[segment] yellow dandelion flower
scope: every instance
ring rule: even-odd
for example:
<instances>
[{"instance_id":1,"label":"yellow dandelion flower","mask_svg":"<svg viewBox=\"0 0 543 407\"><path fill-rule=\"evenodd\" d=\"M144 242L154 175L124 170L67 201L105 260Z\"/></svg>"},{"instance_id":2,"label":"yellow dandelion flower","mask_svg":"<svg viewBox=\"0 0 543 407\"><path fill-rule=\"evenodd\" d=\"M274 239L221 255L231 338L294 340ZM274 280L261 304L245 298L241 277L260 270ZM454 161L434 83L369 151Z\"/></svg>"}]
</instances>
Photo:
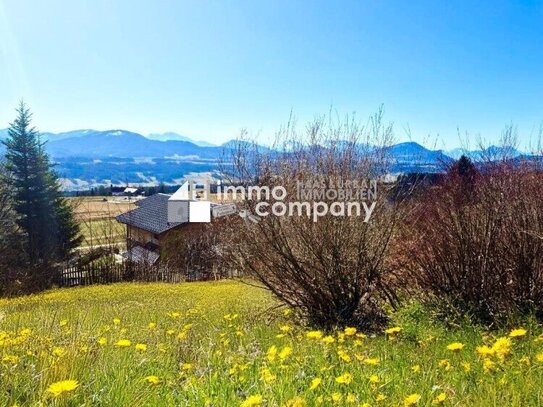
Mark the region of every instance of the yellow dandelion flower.
<instances>
[{"instance_id":1,"label":"yellow dandelion flower","mask_svg":"<svg viewBox=\"0 0 543 407\"><path fill-rule=\"evenodd\" d=\"M121 321L119 318L114 318L113 320L113 324L116 326L120 325Z\"/></svg>"},{"instance_id":2,"label":"yellow dandelion flower","mask_svg":"<svg viewBox=\"0 0 543 407\"><path fill-rule=\"evenodd\" d=\"M147 350L147 345L145 344L139 343L135 345L135 350L143 352Z\"/></svg>"},{"instance_id":3,"label":"yellow dandelion flower","mask_svg":"<svg viewBox=\"0 0 543 407\"><path fill-rule=\"evenodd\" d=\"M367 358L365 359L364 359L363 363L374 366L378 365L380 362L378 358Z\"/></svg>"},{"instance_id":4,"label":"yellow dandelion flower","mask_svg":"<svg viewBox=\"0 0 543 407\"><path fill-rule=\"evenodd\" d=\"M118 341L117 340L116 346L119 347L130 347L131 345L131 341L126 339L122 339Z\"/></svg>"},{"instance_id":5,"label":"yellow dandelion flower","mask_svg":"<svg viewBox=\"0 0 543 407\"><path fill-rule=\"evenodd\" d=\"M172 335L175 333L175 330L171 329L168 329L166 332L166 334L171 336Z\"/></svg>"},{"instance_id":6,"label":"yellow dandelion flower","mask_svg":"<svg viewBox=\"0 0 543 407\"><path fill-rule=\"evenodd\" d=\"M327 344L331 344L335 342L335 338L333 336L327 335L329 336L326 336L322 339L323 343Z\"/></svg>"},{"instance_id":7,"label":"yellow dandelion flower","mask_svg":"<svg viewBox=\"0 0 543 407\"><path fill-rule=\"evenodd\" d=\"M370 383L374 383L375 384L379 383L380 380L378 376L376 375L371 375L369 378Z\"/></svg>"},{"instance_id":8,"label":"yellow dandelion flower","mask_svg":"<svg viewBox=\"0 0 543 407\"><path fill-rule=\"evenodd\" d=\"M351 358L348 353L342 350L338 350L338 352L337 353L341 360L347 363L350 363L352 359Z\"/></svg>"},{"instance_id":9,"label":"yellow dandelion flower","mask_svg":"<svg viewBox=\"0 0 543 407\"><path fill-rule=\"evenodd\" d=\"M306 337L309 339L321 339L323 335L321 331L310 331L306 333Z\"/></svg>"},{"instance_id":10,"label":"yellow dandelion flower","mask_svg":"<svg viewBox=\"0 0 543 407\"><path fill-rule=\"evenodd\" d=\"M287 325L285 325L280 327L280 331L286 333L290 331L291 331L291 327Z\"/></svg>"},{"instance_id":11,"label":"yellow dandelion flower","mask_svg":"<svg viewBox=\"0 0 543 407\"><path fill-rule=\"evenodd\" d=\"M156 329L156 325L157 326L155 322L150 322L148 325L148 329L151 330L152 330Z\"/></svg>"},{"instance_id":12,"label":"yellow dandelion flower","mask_svg":"<svg viewBox=\"0 0 543 407\"><path fill-rule=\"evenodd\" d=\"M355 403L356 401L356 396L354 394L350 393L348 393L346 397L346 402L349 403Z\"/></svg>"},{"instance_id":13,"label":"yellow dandelion flower","mask_svg":"<svg viewBox=\"0 0 543 407\"><path fill-rule=\"evenodd\" d=\"M183 363L181 366L182 370L191 370L193 366L192 364L188 363Z\"/></svg>"},{"instance_id":14,"label":"yellow dandelion flower","mask_svg":"<svg viewBox=\"0 0 543 407\"><path fill-rule=\"evenodd\" d=\"M492 372L495 368L495 362L489 359L484 359L483 364L483 370L487 373Z\"/></svg>"},{"instance_id":15,"label":"yellow dandelion flower","mask_svg":"<svg viewBox=\"0 0 543 407\"><path fill-rule=\"evenodd\" d=\"M273 345L268 349L266 358L267 356L268 361L274 361L276 357L278 351L276 346L274 345Z\"/></svg>"},{"instance_id":16,"label":"yellow dandelion flower","mask_svg":"<svg viewBox=\"0 0 543 407\"><path fill-rule=\"evenodd\" d=\"M47 388L47 392L51 394L55 397L58 397L65 393L70 392L76 389L79 385L78 380L65 380L53 383Z\"/></svg>"},{"instance_id":17,"label":"yellow dandelion flower","mask_svg":"<svg viewBox=\"0 0 543 407\"><path fill-rule=\"evenodd\" d=\"M342 399L342 394L338 392L333 392L331 396L331 400L336 403L339 403Z\"/></svg>"},{"instance_id":18,"label":"yellow dandelion flower","mask_svg":"<svg viewBox=\"0 0 543 407\"><path fill-rule=\"evenodd\" d=\"M444 359L440 360L438 365L439 367L444 369L445 371L449 371L452 367L450 361L447 359Z\"/></svg>"},{"instance_id":19,"label":"yellow dandelion flower","mask_svg":"<svg viewBox=\"0 0 543 407\"><path fill-rule=\"evenodd\" d=\"M509 337L514 338L522 337L526 336L527 332L527 330L522 328L518 328L520 329L516 329L512 330L509 334Z\"/></svg>"},{"instance_id":20,"label":"yellow dandelion flower","mask_svg":"<svg viewBox=\"0 0 543 407\"><path fill-rule=\"evenodd\" d=\"M494 354L494 350L486 345L482 345L484 346L479 346L476 348L476 352L481 356L484 357L488 357L493 355Z\"/></svg>"},{"instance_id":21,"label":"yellow dandelion flower","mask_svg":"<svg viewBox=\"0 0 543 407\"><path fill-rule=\"evenodd\" d=\"M161 381L159 377L155 375L151 375L144 378L145 381L150 384L155 385L159 384Z\"/></svg>"},{"instance_id":22,"label":"yellow dandelion flower","mask_svg":"<svg viewBox=\"0 0 543 407\"><path fill-rule=\"evenodd\" d=\"M104 337L100 337L97 341L98 344L102 346L108 345L107 344L107 339Z\"/></svg>"},{"instance_id":23,"label":"yellow dandelion flower","mask_svg":"<svg viewBox=\"0 0 543 407\"><path fill-rule=\"evenodd\" d=\"M2 358L2 362L10 364L17 364L19 360L19 357L14 355L7 355Z\"/></svg>"},{"instance_id":24,"label":"yellow dandelion flower","mask_svg":"<svg viewBox=\"0 0 543 407\"><path fill-rule=\"evenodd\" d=\"M445 393L443 392L442 392L439 394L433 399L432 404L443 404L447 397Z\"/></svg>"},{"instance_id":25,"label":"yellow dandelion flower","mask_svg":"<svg viewBox=\"0 0 543 407\"><path fill-rule=\"evenodd\" d=\"M63 327L67 325L68 324L68 320L66 319L62 320L59 323L60 326Z\"/></svg>"},{"instance_id":26,"label":"yellow dandelion flower","mask_svg":"<svg viewBox=\"0 0 543 407\"><path fill-rule=\"evenodd\" d=\"M288 358L292 353L292 348L287 346L283 347L279 354L279 358L282 360L284 360Z\"/></svg>"},{"instance_id":27,"label":"yellow dandelion flower","mask_svg":"<svg viewBox=\"0 0 543 407\"><path fill-rule=\"evenodd\" d=\"M401 327L395 326L397 327L392 327L386 330L385 333L389 335L394 335L400 333L402 329Z\"/></svg>"},{"instance_id":28,"label":"yellow dandelion flower","mask_svg":"<svg viewBox=\"0 0 543 407\"><path fill-rule=\"evenodd\" d=\"M344 334L347 336L353 336L357 333L357 329L353 327L348 327L344 329Z\"/></svg>"},{"instance_id":29,"label":"yellow dandelion flower","mask_svg":"<svg viewBox=\"0 0 543 407\"><path fill-rule=\"evenodd\" d=\"M543 363L543 351L542 353L538 353L536 356L536 360L541 363Z\"/></svg>"},{"instance_id":30,"label":"yellow dandelion flower","mask_svg":"<svg viewBox=\"0 0 543 407\"><path fill-rule=\"evenodd\" d=\"M414 405L418 403L421 397L419 394L415 393L408 396L404 399L404 404L405 406L409 406Z\"/></svg>"},{"instance_id":31,"label":"yellow dandelion flower","mask_svg":"<svg viewBox=\"0 0 543 407\"><path fill-rule=\"evenodd\" d=\"M276 380L276 375L273 375L269 368L263 368L262 370L261 368L260 374L261 380L262 380L267 383L270 383Z\"/></svg>"},{"instance_id":32,"label":"yellow dandelion flower","mask_svg":"<svg viewBox=\"0 0 543 407\"><path fill-rule=\"evenodd\" d=\"M378 402L385 401L387 398L387 396L381 393L377 395L375 399Z\"/></svg>"},{"instance_id":33,"label":"yellow dandelion flower","mask_svg":"<svg viewBox=\"0 0 543 407\"><path fill-rule=\"evenodd\" d=\"M320 378L314 378L311 383L309 390L314 390L322 383L322 379Z\"/></svg>"},{"instance_id":34,"label":"yellow dandelion flower","mask_svg":"<svg viewBox=\"0 0 543 407\"><path fill-rule=\"evenodd\" d=\"M464 344L463 344L459 342L455 342L448 345L447 346L447 350L455 352L458 352L464 348Z\"/></svg>"},{"instance_id":35,"label":"yellow dandelion flower","mask_svg":"<svg viewBox=\"0 0 543 407\"><path fill-rule=\"evenodd\" d=\"M253 396L249 396L246 400L241 403L240 407L255 407L260 406L264 398L260 395L251 395Z\"/></svg>"},{"instance_id":36,"label":"yellow dandelion flower","mask_svg":"<svg viewBox=\"0 0 543 407\"><path fill-rule=\"evenodd\" d=\"M288 400L284 405L283 403L283 407L306 407L307 405L306 401L303 398L297 397L296 398Z\"/></svg>"},{"instance_id":37,"label":"yellow dandelion flower","mask_svg":"<svg viewBox=\"0 0 543 407\"><path fill-rule=\"evenodd\" d=\"M344 373L344 374L337 377L336 377L335 381L340 384L349 384L351 383L353 378L351 374L349 373Z\"/></svg>"},{"instance_id":38,"label":"yellow dandelion flower","mask_svg":"<svg viewBox=\"0 0 543 407\"><path fill-rule=\"evenodd\" d=\"M471 370L471 364L468 362L464 362L463 361L462 366L465 372L470 372Z\"/></svg>"},{"instance_id":39,"label":"yellow dandelion flower","mask_svg":"<svg viewBox=\"0 0 543 407\"><path fill-rule=\"evenodd\" d=\"M411 369L413 373L419 373L421 369L420 365L417 364L417 365L412 366Z\"/></svg>"},{"instance_id":40,"label":"yellow dandelion flower","mask_svg":"<svg viewBox=\"0 0 543 407\"><path fill-rule=\"evenodd\" d=\"M492 347L493 352L499 357L503 359L510 354L511 350L512 343L510 338L504 337L499 337L495 342Z\"/></svg>"}]
</instances>

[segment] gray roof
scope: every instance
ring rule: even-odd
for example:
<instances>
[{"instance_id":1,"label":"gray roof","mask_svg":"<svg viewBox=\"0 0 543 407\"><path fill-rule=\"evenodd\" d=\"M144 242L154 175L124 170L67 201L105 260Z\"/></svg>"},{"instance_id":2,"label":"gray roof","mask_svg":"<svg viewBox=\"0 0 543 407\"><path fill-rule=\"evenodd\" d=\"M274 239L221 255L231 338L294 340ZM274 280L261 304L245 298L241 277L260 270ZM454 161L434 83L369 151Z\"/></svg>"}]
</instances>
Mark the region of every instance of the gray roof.
<instances>
[{"instance_id":1,"label":"gray roof","mask_svg":"<svg viewBox=\"0 0 543 407\"><path fill-rule=\"evenodd\" d=\"M157 234L163 233L182 224L183 223L168 223L168 200L171 195L163 194L156 194L141 200L135 204L139 207L116 217L116 220L122 223Z\"/></svg>"}]
</instances>

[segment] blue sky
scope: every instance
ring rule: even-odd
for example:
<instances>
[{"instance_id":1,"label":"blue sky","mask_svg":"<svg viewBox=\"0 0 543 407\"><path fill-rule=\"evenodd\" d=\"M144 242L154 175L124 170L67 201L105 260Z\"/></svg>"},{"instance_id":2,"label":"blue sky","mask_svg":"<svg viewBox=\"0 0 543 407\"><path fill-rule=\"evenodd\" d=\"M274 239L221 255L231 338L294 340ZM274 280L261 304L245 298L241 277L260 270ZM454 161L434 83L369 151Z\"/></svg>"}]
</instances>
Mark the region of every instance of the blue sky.
<instances>
[{"instance_id":1,"label":"blue sky","mask_svg":"<svg viewBox=\"0 0 543 407\"><path fill-rule=\"evenodd\" d=\"M412 139L441 149L459 146L457 128L495 142L506 123L517 124L522 145L534 137L543 119L543 4L538 1L329 1L257 1L13 0L0 0L0 128L7 126L19 98L24 98L34 111L36 123L42 131L61 131L84 128L106 129L121 128L144 133L170 131L218 143L235 137L244 126L266 140L294 112L300 124L329 110L331 105L341 114L354 112L363 119L384 104L387 118L394 122L397 140L406 140L405 128L409 127Z\"/></svg>"}]
</instances>

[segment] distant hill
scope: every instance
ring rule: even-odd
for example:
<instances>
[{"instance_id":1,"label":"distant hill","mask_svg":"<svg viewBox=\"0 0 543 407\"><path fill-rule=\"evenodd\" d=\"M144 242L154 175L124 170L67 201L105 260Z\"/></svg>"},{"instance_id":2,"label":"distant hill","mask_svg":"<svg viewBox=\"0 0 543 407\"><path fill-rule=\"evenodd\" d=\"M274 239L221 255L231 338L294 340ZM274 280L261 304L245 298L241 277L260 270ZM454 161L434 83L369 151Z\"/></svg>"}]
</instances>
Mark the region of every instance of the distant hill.
<instances>
[{"instance_id":1,"label":"distant hill","mask_svg":"<svg viewBox=\"0 0 543 407\"><path fill-rule=\"evenodd\" d=\"M92 131L87 134L58 140L50 139L47 145L47 150L52 157L71 157L69 156L100 158L107 157L118 157L122 158L147 157L161 158L170 157L194 157L211 159L218 157L221 147L202 147L187 141L163 141L151 140L139 134L123 130L110 130L108 131Z\"/></svg>"},{"instance_id":2,"label":"distant hill","mask_svg":"<svg viewBox=\"0 0 543 407\"><path fill-rule=\"evenodd\" d=\"M105 132L91 129L83 129L79 130L74 130L66 132L55 133L49 132L41 132L40 135L44 141L57 141L72 138L77 138L99 134ZM201 140L195 141L188 137L172 132L167 132L165 133L153 133L146 136L149 140L163 141L186 141L202 147L213 147L217 145ZM6 129L0 129L0 140L6 138L8 133ZM119 131L130 133L124 130ZM111 130L106 132L112 132Z\"/></svg>"},{"instance_id":3,"label":"distant hill","mask_svg":"<svg viewBox=\"0 0 543 407\"><path fill-rule=\"evenodd\" d=\"M255 146L253 142L241 140L233 140L235 139L225 142L220 146L224 149L234 149L239 147L237 146L243 146L250 149L251 148ZM261 153L262 152L271 151L271 149L265 146L261 145L257 145L257 147Z\"/></svg>"},{"instance_id":4,"label":"distant hill","mask_svg":"<svg viewBox=\"0 0 543 407\"><path fill-rule=\"evenodd\" d=\"M56 133L45 132L40 134L43 140L49 142L53 141L57 141L72 138L77 138L81 137L88 136L99 133L100 132L95 130L89 129L84 129L80 130L75 130L66 132Z\"/></svg>"},{"instance_id":5,"label":"distant hill","mask_svg":"<svg viewBox=\"0 0 543 407\"><path fill-rule=\"evenodd\" d=\"M188 137L172 132L167 132L165 133L153 133L146 136L149 140L164 141L186 141L202 147L213 147L217 145L204 141L196 141Z\"/></svg>"},{"instance_id":6,"label":"distant hill","mask_svg":"<svg viewBox=\"0 0 543 407\"><path fill-rule=\"evenodd\" d=\"M442 170L454 160L445 154L440 150L430 150L415 142L404 142L388 147L385 155L391 160L392 172L438 172Z\"/></svg>"}]
</instances>

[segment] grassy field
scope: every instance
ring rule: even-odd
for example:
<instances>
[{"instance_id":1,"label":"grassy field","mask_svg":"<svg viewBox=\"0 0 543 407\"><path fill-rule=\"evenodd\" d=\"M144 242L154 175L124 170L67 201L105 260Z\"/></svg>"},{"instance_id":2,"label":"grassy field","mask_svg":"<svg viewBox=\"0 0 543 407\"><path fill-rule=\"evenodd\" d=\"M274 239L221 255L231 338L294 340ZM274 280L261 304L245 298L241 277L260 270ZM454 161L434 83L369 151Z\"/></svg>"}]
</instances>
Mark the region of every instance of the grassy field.
<instances>
[{"instance_id":1,"label":"grassy field","mask_svg":"<svg viewBox=\"0 0 543 407\"><path fill-rule=\"evenodd\" d=\"M126 236L126 229L125 225L121 224L114 219L92 219L94 220L80 222L80 231L83 238L81 245L83 247L95 247L100 245L124 243Z\"/></svg>"},{"instance_id":2,"label":"grassy field","mask_svg":"<svg viewBox=\"0 0 543 407\"><path fill-rule=\"evenodd\" d=\"M231 281L213 283L157 284L125 284L54 290L43 294L0 301L0 406L66 405L73 406L312 406L316 405L375 406L437 405L462 406L539 406L543 404L543 337L541 327L527 324L514 331L488 333L470 326L447 329L439 323L432 323L420 306L412 304L396 314L387 334L367 337L352 328L326 333L297 326L287 310L274 308L275 302L261 289Z\"/></svg>"},{"instance_id":3,"label":"grassy field","mask_svg":"<svg viewBox=\"0 0 543 407\"><path fill-rule=\"evenodd\" d=\"M81 247L93 247L101 245L123 243L126 237L126 227L115 220L115 216L135 208L134 202L125 201L124 198L108 197L84 197L80 198L69 198L74 210L76 218L79 222L83 239Z\"/></svg>"}]
</instances>

